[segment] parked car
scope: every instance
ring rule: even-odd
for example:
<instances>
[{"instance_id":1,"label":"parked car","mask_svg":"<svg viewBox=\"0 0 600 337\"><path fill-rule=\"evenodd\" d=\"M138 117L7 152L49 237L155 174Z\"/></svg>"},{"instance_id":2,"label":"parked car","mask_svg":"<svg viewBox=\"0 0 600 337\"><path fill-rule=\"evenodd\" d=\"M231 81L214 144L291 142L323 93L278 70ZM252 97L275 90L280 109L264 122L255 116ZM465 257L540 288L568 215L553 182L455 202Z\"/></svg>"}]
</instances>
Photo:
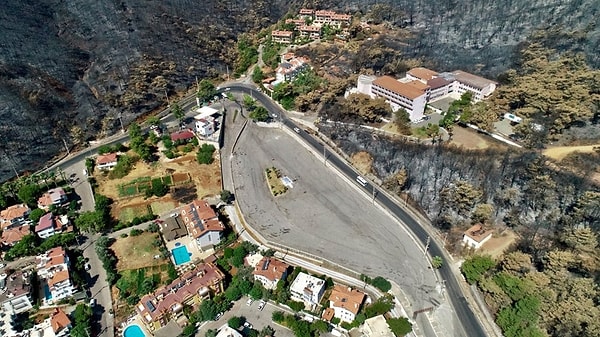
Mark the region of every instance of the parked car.
<instances>
[{"instance_id":1,"label":"parked car","mask_svg":"<svg viewBox=\"0 0 600 337\"><path fill-rule=\"evenodd\" d=\"M91 269L91 265L88 263L87 262L84 266L84 268L87 272L88 271Z\"/></svg>"},{"instance_id":2,"label":"parked car","mask_svg":"<svg viewBox=\"0 0 600 337\"><path fill-rule=\"evenodd\" d=\"M217 314L215 318L215 321L219 320L223 315L223 312L221 312Z\"/></svg>"},{"instance_id":3,"label":"parked car","mask_svg":"<svg viewBox=\"0 0 600 337\"><path fill-rule=\"evenodd\" d=\"M94 298L92 298L89 303L89 306L93 308L97 304L97 300Z\"/></svg>"},{"instance_id":4,"label":"parked car","mask_svg":"<svg viewBox=\"0 0 600 337\"><path fill-rule=\"evenodd\" d=\"M262 311L266 304L266 301L265 300L261 300L259 304L258 309L260 311Z\"/></svg>"},{"instance_id":5,"label":"parked car","mask_svg":"<svg viewBox=\"0 0 600 337\"><path fill-rule=\"evenodd\" d=\"M243 325L245 328L252 329L253 327L253 325L247 321L246 322L245 321Z\"/></svg>"},{"instance_id":6,"label":"parked car","mask_svg":"<svg viewBox=\"0 0 600 337\"><path fill-rule=\"evenodd\" d=\"M252 306L250 305L252 304L254 300L251 298L249 298L246 303L248 306Z\"/></svg>"},{"instance_id":7,"label":"parked car","mask_svg":"<svg viewBox=\"0 0 600 337\"><path fill-rule=\"evenodd\" d=\"M4 268L5 266L6 268L6 264L2 263L0 263L0 269Z\"/></svg>"}]
</instances>

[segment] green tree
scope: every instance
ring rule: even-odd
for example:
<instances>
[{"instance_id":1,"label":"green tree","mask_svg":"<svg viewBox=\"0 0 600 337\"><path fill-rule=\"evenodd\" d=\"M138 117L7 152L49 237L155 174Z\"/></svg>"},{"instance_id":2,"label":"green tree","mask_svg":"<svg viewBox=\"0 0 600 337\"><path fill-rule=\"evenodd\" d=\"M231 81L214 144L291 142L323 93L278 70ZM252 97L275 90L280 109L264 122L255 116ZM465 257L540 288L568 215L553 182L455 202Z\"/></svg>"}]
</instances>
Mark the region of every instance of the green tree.
<instances>
[{"instance_id":1,"label":"green tree","mask_svg":"<svg viewBox=\"0 0 600 337\"><path fill-rule=\"evenodd\" d=\"M179 120L180 122L184 119L185 115L184 111L183 110L178 103L173 103L171 107L171 109L173 116Z\"/></svg>"},{"instance_id":2,"label":"green tree","mask_svg":"<svg viewBox=\"0 0 600 337\"><path fill-rule=\"evenodd\" d=\"M432 259L431 263L433 268L438 269L442 267L444 260L439 256L434 256Z\"/></svg>"},{"instance_id":3,"label":"green tree","mask_svg":"<svg viewBox=\"0 0 600 337\"><path fill-rule=\"evenodd\" d=\"M466 279L468 283L472 284L479 281L484 274L489 270L495 266L495 262L490 255L475 255L470 258L466 259L461 266L461 270Z\"/></svg>"},{"instance_id":4,"label":"green tree","mask_svg":"<svg viewBox=\"0 0 600 337\"><path fill-rule=\"evenodd\" d=\"M243 98L243 102L244 108L245 106L247 110L252 111L256 106L256 102L250 95L244 94Z\"/></svg>"},{"instance_id":5,"label":"green tree","mask_svg":"<svg viewBox=\"0 0 600 337\"><path fill-rule=\"evenodd\" d=\"M328 332L329 325L324 321L322 320L315 320L311 325L311 330L321 333L325 333Z\"/></svg>"},{"instance_id":6,"label":"green tree","mask_svg":"<svg viewBox=\"0 0 600 337\"><path fill-rule=\"evenodd\" d=\"M260 337L274 336L275 331L271 326L267 325L268 326L263 327L259 334Z\"/></svg>"},{"instance_id":7,"label":"green tree","mask_svg":"<svg viewBox=\"0 0 600 337\"><path fill-rule=\"evenodd\" d=\"M220 200L226 203L229 203L233 201L233 194L228 190L222 190L220 194Z\"/></svg>"},{"instance_id":8,"label":"green tree","mask_svg":"<svg viewBox=\"0 0 600 337\"><path fill-rule=\"evenodd\" d=\"M259 66L255 66L254 71L253 69L252 79L254 83L260 84L264 78L264 74L262 70Z\"/></svg>"},{"instance_id":9,"label":"green tree","mask_svg":"<svg viewBox=\"0 0 600 337\"><path fill-rule=\"evenodd\" d=\"M29 221L30 219L33 223L37 223L42 216L46 214L46 213L47 212L42 209L37 208L33 210L32 210L29 215Z\"/></svg>"},{"instance_id":10,"label":"green tree","mask_svg":"<svg viewBox=\"0 0 600 337\"><path fill-rule=\"evenodd\" d=\"M382 291L382 292L386 292L390 290L391 288L391 283L386 279L380 276L376 276L372 281L371 284L375 287Z\"/></svg>"},{"instance_id":11,"label":"green tree","mask_svg":"<svg viewBox=\"0 0 600 337\"><path fill-rule=\"evenodd\" d=\"M146 121L147 124L153 126L157 127L161 125L161 122L158 116L150 116Z\"/></svg>"},{"instance_id":12,"label":"green tree","mask_svg":"<svg viewBox=\"0 0 600 337\"><path fill-rule=\"evenodd\" d=\"M161 179L153 179L152 182L152 186L151 190L152 194L158 197L161 197L165 195L169 192L169 190L168 186L163 183Z\"/></svg>"},{"instance_id":13,"label":"green tree","mask_svg":"<svg viewBox=\"0 0 600 337\"><path fill-rule=\"evenodd\" d=\"M103 214L97 211L87 211L80 214L75 220L75 225L80 231L84 231L94 233L102 232L106 226Z\"/></svg>"},{"instance_id":14,"label":"green tree","mask_svg":"<svg viewBox=\"0 0 600 337\"><path fill-rule=\"evenodd\" d=\"M411 130L410 123L411 123L408 112L404 109L398 109L394 114L394 124L399 132L402 134L406 135L410 135L412 131Z\"/></svg>"},{"instance_id":15,"label":"green tree","mask_svg":"<svg viewBox=\"0 0 600 337\"><path fill-rule=\"evenodd\" d=\"M293 311L299 312L305 308L305 306L303 302L302 302L290 300L286 303Z\"/></svg>"},{"instance_id":16,"label":"green tree","mask_svg":"<svg viewBox=\"0 0 600 337\"><path fill-rule=\"evenodd\" d=\"M275 322L279 323L283 322L284 318L284 313L281 311L274 311L272 314L272 320Z\"/></svg>"},{"instance_id":17,"label":"green tree","mask_svg":"<svg viewBox=\"0 0 600 337\"><path fill-rule=\"evenodd\" d=\"M19 200L26 204L30 207L36 207L37 203L37 199L41 196L41 190L38 184L25 184L19 188L18 195Z\"/></svg>"},{"instance_id":18,"label":"green tree","mask_svg":"<svg viewBox=\"0 0 600 337\"><path fill-rule=\"evenodd\" d=\"M228 326L234 329L237 329L243 325L246 320L245 317L241 316L242 317L234 316L228 320Z\"/></svg>"},{"instance_id":19,"label":"green tree","mask_svg":"<svg viewBox=\"0 0 600 337\"><path fill-rule=\"evenodd\" d=\"M408 319L404 317L399 317L401 318L392 318L386 319L386 321L388 325L394 334L398 337L404 336L411 332L412 330L412 325L408 320Z\"/></svg>"},{"instance_id":20,"label":"green tree","mask_svg":"<svg viewBox=\"0 0 600 337\"><path fill-rule=\"evenodd\" d=\"M197 161L201 164L210 164L214 161L213 154L215 150L216 150L214 146L209 144L203 144L200 148L197 153Z\"/></svg>"},{"instance_id":21,"label":"green tree","mask_svg":"<svg viewBox=\"0 0 600 337\"><path fill-rule=\"evenodd\" d=\"M205 337L216 337L217 333L217 331L213 329L208 329L206 332Z\"/></svg>"},{"instance_id":22,"label":"green tree","mask_svg":"<svg viewBox=\"0 0 600 337\"><path fill-rule=\"evenodd\" d=\"M211 81L204 79L199 83L199 90L197 93L197 97L203 102L209 101L210 100L215 96L218 94L214 85Z\"/></svg>"},{"instance_id":23,"label":"green tree","mask_svg":"<svg viewBox=\"0 0 600 337\"><path fill-rule=\"evenodd\" d=\"M7 253L5 258L10 261L20 257L28 256L32 256L37 252L37 248L39 244L39 240L37 236L33 234L27 234L22 239L9 249Z\"/></svg>"},{"instance_id":24,"label":"green tree","mask_svg":"<svg viewBox=\"0 0 600 337\"><path fill-rule=\"evenodd\" d=\"M249 118L255 121L259 121L263 122L268 120L269 118L269 114L267 109L261 106L258 107L257 107L249 114Z\"/></svg>"}]
</instances>

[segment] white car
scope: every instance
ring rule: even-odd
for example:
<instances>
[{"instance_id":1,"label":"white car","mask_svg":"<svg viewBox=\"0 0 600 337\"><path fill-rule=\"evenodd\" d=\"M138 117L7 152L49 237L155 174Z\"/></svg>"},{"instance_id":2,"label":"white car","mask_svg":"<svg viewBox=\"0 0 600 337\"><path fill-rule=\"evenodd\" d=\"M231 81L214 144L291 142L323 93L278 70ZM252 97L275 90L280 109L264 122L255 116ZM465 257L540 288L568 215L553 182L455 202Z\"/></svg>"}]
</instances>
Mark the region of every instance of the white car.
<instances>
[{"instance_id":1,"label":"white car","mask_svg":"<svg viewBox=\"0 0 600 337\"><path fill-rule=\"evenodd\" d=\"M88 263L87 262L84 266L84 268L87 272L88 271L91 269L91 265Z\"/></svg>"},{"instance_id":2,"label":"white car","mask_svg":"<svg viewBox=\"0 0 600 337\"><path fill-rule=\"evenodd\" d=\"M258 308L259 312L260 310L261 312L266 304L266 301L262 300L261 300L259 304Z\"/></svg>"},{"instance_id":3,"label":"white car","mask_svg":"<svg viewBox=\"0 0 600 337\"><path fill-rule=\"evenodd\" d=\"M300 133L300 129L297 127L296 126L293 130L297 133Z\"/></svg>"},{"instance_id":4,"label":"white car","mask_svg":"<svg viewBox=\"0 0 600 337\"><path fill-rule=\"evenodd\" d=\"M89 306L93 308L97 304L97 300L94 298L92 298L89 303Z\"/></svg>"},{"instance_id":5,"label":"white car","mask_svg":"<svg viewBox=\"0 0 600 337\"><path fill-rule=\"evenodd\" d=\"M250 305L252 304L254 300L251 298L249 298L246 303L248 306L252 306Z\"/></svg>"},{"instance_id":6,"label":"white car","mask_svg":"<svg viewBox=\"0 0 600 337\"><path fill-rule=\"evenodd\" d=\"M245 321L243 325L245 328L252 329L253 327L253 325L247 321L246 322Z\"/></svg>"},{"instance_id":7,"label":"white car","mask_svg":"<svg viewBox=\"0 0 600 337\"><path fill-rule=\"evenodd\" d=\"M2 263L0 263L0 269L4 268L5 266L6 268L6 264Z\"/></svg>"}]
</instances>

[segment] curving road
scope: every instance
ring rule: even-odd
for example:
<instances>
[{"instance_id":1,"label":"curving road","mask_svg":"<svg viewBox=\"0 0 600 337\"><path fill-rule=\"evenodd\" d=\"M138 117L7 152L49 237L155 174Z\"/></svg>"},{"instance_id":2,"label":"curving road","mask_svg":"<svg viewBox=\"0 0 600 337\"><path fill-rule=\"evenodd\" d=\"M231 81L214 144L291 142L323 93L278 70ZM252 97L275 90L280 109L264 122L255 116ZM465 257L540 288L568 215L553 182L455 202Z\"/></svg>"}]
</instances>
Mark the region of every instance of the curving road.
<instances>
[{"instance_id":1,"label":"curving road","mask_svg":"<svg viewBox=\"0 0 600 337\"><path fill-rule=\"evenodd\" d=\"M466 336L486 336L486 333L475 316L463 294L461 288L455 275L448 265L444 264L439 270L440 275L444 281L453 307ZM433 240L429 240L429 236L426 230L408 213L377 186L369 184L362 186L356 183L357 186L365 190L370 194L375 190L375 197L379 204L385 207L413 233L423 246L426 246L429 241L429 252L431 256L444 256L446 255L440 246ZM234 84L227 86L230 90L240 92L251 95L272 113L278 114L284 125L291 129L299 127L289 119L285 118L285 111L276 104L268 97L257 90L247 85L241 84ZM332 164L347 177L353 182L358 173L346 162L334 155L328 157L328 163ZM323 147L320 142L302 129L298 134L302 139L318 153L322 151ZM457 332L461 335L464 333Z\"/></svg>"}]
</instances>

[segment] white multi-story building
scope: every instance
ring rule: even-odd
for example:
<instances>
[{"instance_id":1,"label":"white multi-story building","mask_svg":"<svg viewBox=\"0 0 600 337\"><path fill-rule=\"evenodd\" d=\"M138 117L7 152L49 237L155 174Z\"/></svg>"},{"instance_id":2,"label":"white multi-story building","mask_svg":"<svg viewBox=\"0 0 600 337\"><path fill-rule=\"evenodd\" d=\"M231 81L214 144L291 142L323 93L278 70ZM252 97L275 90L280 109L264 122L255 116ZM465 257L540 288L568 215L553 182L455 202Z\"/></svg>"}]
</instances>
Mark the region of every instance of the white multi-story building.
<instances>
[{"instance_id":1,"label":"white multi-story building","mask_svg":"<svg viewBox=\"0 0 600 337\"><path fill-rule=\"evenodd\" d=\"M452 89L460 95L466 92L472 92L472 101L477 102L487 98L496 90L497 82L459 70L457 70L449 74L454 81Z\"/></svg>"},{"instance_id":2,"label":"white multi-story building","mask_svg":"<svg viewBox=\"0 0 600 337\"><path fill-rule=\"evenodd\" d=\"M276 288L278 282L286 278L289 265L283 262L273 258L269 257L263 257L256 265L254 271L253 270L254 279L258 281L262 284L264 288L271 290Z\"/></svg>"},{"instance_id":3,"label":"white multi-story building","mask_svg":"<svg viewBox=\"0 0 600 337\"><path fill-rule=\"evenodd\" d=\"M18 205L13 205L1 211L0 212L0 225L1 229L14 228L31 223L28 217L31 211L31 209L25 204L16 204Z\"/></svg>"},{"instance_id":4,"label":"white multi-story building","mask_svg":"<svg viewBox=\"0 0 600 337\"><path fill-rule=\"evenodd\" d=\"M278 43L287 44L291 44L293 41L293 34L295 34L291 31L283 31L274 30L271 34L272 41Z\"/></svg>"},{"instance_id":5,"label":"white multi-story building","mask_svg":"<svg viewBox=\"0 0 600 337\"><path fill-rule=\"evenodd\" d=\"M38 272L38 276L42 281L44 293L44 302L47 304L53 303L67 297L72 296L75 292L75 288L71 281L69 271L70 262L65 250L61 247L56 247L36 257L36 267Z\"/></svg>"},{"instance_id":6,"label":"white multi-story building","mask_svg":"<svg viewBox=\"0 0 600 337\"><path fill-rule=\"evenodd\" d=\"M38 225L35 227L35 231L38 236L43 239L47 238L54 235L62 232L65 227L69 224L69 220L67 215L63 215L59 217L54 216L52 213L47 213L39 219Z\"/></svg>"},{"instance_id":7,"label":"white multi-story building","mask_svg":"<svg viewBox=\"0 0 600 337\"><path fill-rule=\"evenodd\" d=\"M311 276L305 273L300 272L290 287L291 298L296 301L303 302L307 307L314 308L319 302L322 296L325 289L325 281L319 278Z\"/></svg>"},{"instance_id":8,"label":"white multi-story building","mask_svg":"<svg viewBox=\"0 0 600 337\"><path fill-rule=\"evenodd\" d=\"M392 108L393 112L402 109L406 110L409 115L411 121L416 121L421 120L424 116L424 112L427 101L427 96L426 85L422 84L418 85L418 81L410 82L401 82L389 76L383 76L374 80L371 85L371 94L377 97L385 98Z\"/></svg>"},{"instance_id":9,"label":"white multi-story building","mask_svg":"<svg viewBox=\"0 0 600 337\"><path fill-rule=\"evenodd\" d=\"M224 229L224 225L220 222L216 213L206 201L202 200L196 200L182 207L180 215L187 229L189 236L195 239L197 245L200 250L207 248L211 248L216 244L220 243Z\"/></svg>"},{"instance_id":10,"label":"white multi-story building","mask_svg":"<svg viewBox=\"0 0 600 337\"><path fill-rule=\"evenodd\" d=\"M323 314L323 317L330 322L332 317L338 318L342 321L350 323L354 321L366 296L363 292L341 285L335 285L329 298L330 304L329 308L327 308Z\"/></svg>"}]
</instances>

